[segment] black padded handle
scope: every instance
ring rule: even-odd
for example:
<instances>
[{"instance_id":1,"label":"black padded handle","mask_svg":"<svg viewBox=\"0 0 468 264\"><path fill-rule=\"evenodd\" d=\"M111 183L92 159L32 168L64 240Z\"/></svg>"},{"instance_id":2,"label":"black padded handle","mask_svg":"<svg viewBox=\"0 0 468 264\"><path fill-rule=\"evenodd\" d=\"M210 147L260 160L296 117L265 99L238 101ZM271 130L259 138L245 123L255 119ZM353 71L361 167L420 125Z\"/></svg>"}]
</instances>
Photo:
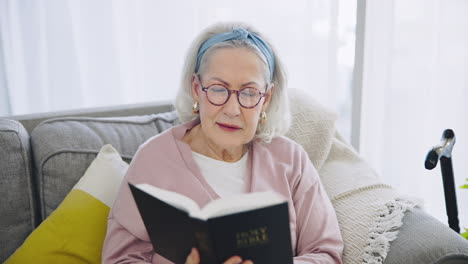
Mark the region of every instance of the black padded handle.
<instances>
[{"instance_id":1,"label":"black padded handle","mask_svg":"<svg viewBox=\"0 0 468 264\"><path fill-rule=\"evenodd\" d=\"M429 170L431 170L436 167L437 163L440 158L444 156L445 157L450 158L452 154L453 147L456 141L456 138L454 133L452 129L446 129L443 133L440 144L436 146L433 147L428 153L425 160L425 168Z\"/></svg>"}]
</instances>

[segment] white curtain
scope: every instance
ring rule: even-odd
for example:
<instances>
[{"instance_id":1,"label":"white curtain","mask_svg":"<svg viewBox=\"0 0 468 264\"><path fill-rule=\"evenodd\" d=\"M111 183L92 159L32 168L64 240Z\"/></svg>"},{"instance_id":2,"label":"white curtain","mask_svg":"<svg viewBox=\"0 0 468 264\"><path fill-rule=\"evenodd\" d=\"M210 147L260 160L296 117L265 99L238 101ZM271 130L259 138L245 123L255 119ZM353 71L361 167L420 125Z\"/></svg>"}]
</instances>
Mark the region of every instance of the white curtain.
<instances>
[{"instance_id":1,"label":"white curtain","mask_svg":"<svg viewBox=\"0 0 468 264\"><path fill-rule=\"evenodd\" d=\"M3 53L1 52L2 48L2 43L0 37L0 116L4 115L8 115L11 113L10 109L9 100L9 96L8 91L6 85L6 81L4 61L2 57Z\"/></svg>"},{"instance_id":2,"label":"white curtain","mask_svg":"<svg viewBox=\"0 0 468 264\"><path fill-rule=\"evenodd\" d=\"M217 21L243 21L254 25L272 41L286 65L289 75L289 87L304 88L319 100L342 114L340 125L345 135L349 134L350 91L354 52L355 1L301 0L289 2L280 0L200 1L104 0L100 1L88 0L0 0L1 39L5 64L6 85L2 88L8 91L8 101L13 115L56 110L173 99L179 84L179 78L185 53L191 40L205 27Z\"/></svg>"},{"instance_id":3,"label":"white curtain","mask_svg":"<svg viewBox=\"0 0 468 264\"><path fill-rule=\"evenodd\" d=\"M377 169L387 182L399 188L401 192L423 198L428 211L443 222L447 223L440 165L430 172L423 167L426 153L441 140L443 129L452 128L458 138L453 151L453 162L461 227L468 227L468 191L458 188L468 177L468 28L468 1L460 0L416 0L410 1L396 0L394 1L366 1L366 24L364 50L364 62L361 122L360 126L361 136L360 153Z\"/></svg>"}]
</instances>

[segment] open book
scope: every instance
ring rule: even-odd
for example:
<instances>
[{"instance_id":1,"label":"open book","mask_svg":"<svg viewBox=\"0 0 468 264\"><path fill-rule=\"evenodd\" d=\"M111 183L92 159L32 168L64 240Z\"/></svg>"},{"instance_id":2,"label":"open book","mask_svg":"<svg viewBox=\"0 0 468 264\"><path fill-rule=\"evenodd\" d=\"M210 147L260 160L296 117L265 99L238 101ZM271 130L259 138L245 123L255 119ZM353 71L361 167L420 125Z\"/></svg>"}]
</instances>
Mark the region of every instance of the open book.
<instances>
[{"instance_id":1,"label":"open book","mask_svg":"<svg viewBox=\"0 0 468 264\"><path fill-rule=\"evenodd\" d=\"M233 255L240 255L244 260L250 259L256 264L288 264L293 262L289 222L288 203L282 196L274 192L264 192L243 194L231 197L215 200L201 208L191 199L183 195L146 184L139 184L135 185L128 183L154 248L155 252L177 264L184 263L192 247L196 247L200 251L201 264L214 264L222 263Z\"/></svg>"}]
</instances>

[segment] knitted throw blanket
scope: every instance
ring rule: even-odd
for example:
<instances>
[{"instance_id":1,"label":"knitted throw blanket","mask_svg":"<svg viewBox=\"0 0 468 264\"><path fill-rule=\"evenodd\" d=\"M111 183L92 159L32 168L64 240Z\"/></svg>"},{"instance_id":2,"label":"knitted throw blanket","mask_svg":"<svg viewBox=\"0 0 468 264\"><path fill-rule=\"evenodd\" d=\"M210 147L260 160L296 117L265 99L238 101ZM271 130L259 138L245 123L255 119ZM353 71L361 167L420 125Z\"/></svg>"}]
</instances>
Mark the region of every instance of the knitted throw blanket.
<instances>
[{"instance_id":1,"label":"knitted throw blanket","mask_svg":"<svg viewBox=\"0 0 468 264\"><path fill-rule=\"evenodd\" d=\"M383 263L390 247L390 242L395 239L402 224L404 212L420 204L417 199L401 196L390 186L382 182L375 172L335 130L336 114L321 106L304 92L294 89L289 89L289 95L293 119L292 126L287 136L301 144L307 152L312 162L319 173L321 180L336 211L345 245L343 256L343 263Z\"/></svg>"}]
</instances>

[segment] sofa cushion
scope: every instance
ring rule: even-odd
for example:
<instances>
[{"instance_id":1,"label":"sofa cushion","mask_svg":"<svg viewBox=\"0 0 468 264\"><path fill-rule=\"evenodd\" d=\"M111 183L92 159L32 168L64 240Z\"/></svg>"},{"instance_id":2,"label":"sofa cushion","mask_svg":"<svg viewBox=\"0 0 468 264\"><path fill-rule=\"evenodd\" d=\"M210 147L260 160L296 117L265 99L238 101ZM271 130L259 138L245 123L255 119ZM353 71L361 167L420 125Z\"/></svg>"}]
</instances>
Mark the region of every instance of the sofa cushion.
<instances>
[{"instance_id":1,"label":"sofa cushion","mask_svg":"<svg viewBox=\"0 0 468 264\"><path fill-rule=\"evenodd\" d=\"M0 119L0 192L2 200L0 204L0 245L0 264L4 261L23 241L34 228L36 224L36 219L35 206L33 196L31 166L31 158L29 139L29 135L21 124L15 120Z\"/></svg>"},{"instance_id":2,"label":"sofa cushion","mask_svg":"<svg viewBox=\"0 0 468 264\"><path fill-rule=\"evenodd\" d=\"M48 216L59 204L84 173L103 145L110 144L115 147L125 161L129 162L140 145L153 136L173 126L177 121L176 112L167 112L153 115L110 118L60 118L48 120L37 126L31 133L31 141L33 152L33 160L36 171L35 175L39 190L39 200L42 219Z\"/></svg>"},{"instance_id":3,"label":"sofa cushion","mask_svg":"<svg viewBox=\"0 0 468 264\"><path fill-rule=\"evenodd\" d=\"M7 260L5 264L24 263L100 263L102 247L106 231L108 214L117 194L122 180L128 168L128 164L123 161L117 151L110 145L105 145L82 177L55 211L30 235L19 249Z\"/></svg>"},{"instance_id":4,"label":"sofa cushion","mask_svg":"<svg viewBox=\"0 0 468 264\"><path fill-rule=\"evenodd\" d=\"M404 222L397 238L391 243L389 253L384 262L386 264L410 263L417 264L425 264L429 263L444 264L457 264L468 263L468 241L439 221L419 208L415 208L410 211L407 211L404 218Z\"/></svg>"}]
</instances>

